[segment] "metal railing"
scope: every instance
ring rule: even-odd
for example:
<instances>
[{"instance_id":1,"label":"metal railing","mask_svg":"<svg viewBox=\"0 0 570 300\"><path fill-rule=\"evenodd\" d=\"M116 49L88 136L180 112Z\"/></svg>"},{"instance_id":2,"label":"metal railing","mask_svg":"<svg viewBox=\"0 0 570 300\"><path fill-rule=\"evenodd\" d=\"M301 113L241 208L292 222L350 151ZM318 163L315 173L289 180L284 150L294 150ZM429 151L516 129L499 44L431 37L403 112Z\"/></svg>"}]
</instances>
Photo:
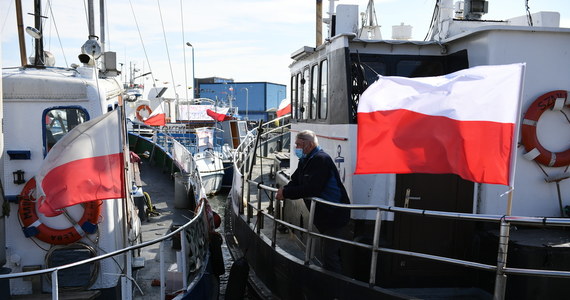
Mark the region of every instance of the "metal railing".
<instances>
[{"instance_id":1,"label":"metal railing","mask_svg":"<svg viewBox=\"0 0 570 300\"><path fill-rule=\"evenodd\" d=\"M256 211L256 233L260 236L265 216L273 221L273 230L270 238L272 247L277 247L277 225L283 225L307 234L304 263L308 265L311 261L313 239L320 238L332 240L372 251L369 281L370 286L375 286L378 261L378 254L382 252L415 257L483 270L496 272L497 276L494 293L494 299L504 299L506 281L498 279L507 275L518 275L563 278L570 278L570 271L518 268L506 267L506 245L502 245L508 242L508 234L510 225L524 225L564 227L570 227L570 219L560 218L546 218L462 213L426 210L380 205L337 204L317 198L311 198L308 228L304 228L282 220L279 215L282 202L274 197L278 189L264 184L251 179L252 163L257 158L254 150L260 146L251 146L257 132L253 132L249 139L241 144L239 149L244 152L234 159L234 166L243 173L242 196L246 199L243 203L246 207L246 219L249 225L254 215L252 211ZM497 265L493 265L417 252L380 247L380 232L382 220L382 212L388 212L465 221L477 221L498 223L500 231ZM372 244L367 244L321 234L315 231L313 224L316 203L354 210L375 210L376 214ZM269 200L268 213L262 208L261 193L262 189L269 193ZM257 188L257 201L252 202L250 196L251 184ZM507 240L503 239L506 234Z\"/></svg>"},{"instance_id":2,"label":"metal railing","mask_svg":"<svg viewBox=\"0 0 570 300\"><path fill-rule=\"evenodd\" d=\"M160 266L160 283L161 299L165 299L166 293L166 270L164 252L164 243L176 235L180 234L183 230L186 234L190 226L196 226L195 230L205 230L205 206L202 202L196 215L185 224L170 233L151 241L145 242L87 259L64 265L40 270L14 273L0 275L0 280L48 274L51 275L52 300L59 300L58 279L58 272L64 270L81 265L98 261L126 253L127 265L131 267L131 260L134 253L133 251L153 245L160 242L160 250L159 254ZM182 255L183 275L183 287L189 289L187 280L188 278L187 259L186 255ZM128 280L133 281L141 293L143 293L139 286L134 280L131 273L131 268L128 268L126 274L120 274ZM184 254L189 247L187 238L181 238L181 250ZM123 291L122 299L132 299L132 291ZM206 265L202 264L197 272L202 272ZM208 253L204 253L202 258L204 262Z\"/></svg>"},{"instance_id":3,"label":"metal railing","mask_svg":"<svg viewBox=\"0 0 570 300\"><path fill-rule=\"evenodd\" d=\"M200 201L198 213L185 224L163 237L152 240L87 259L56 267L39 270L6 274L0 275L0 279L8 279L40 275L47 274L51 274L52 299L55 300L59 299L58 282L58 271L66 269L112 257L128 252L126 256L127 266L132 266L133 251L147 247L160 242L159 256L160 266L160 283L161 299L165 299L166 293L166 279L164 249L164 242L183 231L187 235L192 232L203 236L207 241L206 223L206 213L204 207L203 201ZM173 163L181 170L189 173L193 184L197 187L202 187L194 189L196 200L206 199L204 190L202 186L200 175L190 152L174 138L166 134L171 146L167 148L162 147L161 151L171 158ZM195 282L193 282L188 286L189 271L188 260L196 256L201 256L199 259L202 263L199 270L193 270L199 273L203 272L206 266L203 262L207 261L208 252L199 251L198 247L191 248L190 238L181 238L182 265L183 287L190 290ZM142 291L132 276L132 268L128 267L125 274L120 274L124 279L133 281L142 294ZM123 285L122 294L122 299L132 299L132 288L128 292ZM152 162L157 145L153 143L153 148L149 158ZM151 143L152 139L141 137ZM154 129L156 134L161 131ZM190 226L193 226L192 230L188 230Z\"/></svg>"}]
</instances>

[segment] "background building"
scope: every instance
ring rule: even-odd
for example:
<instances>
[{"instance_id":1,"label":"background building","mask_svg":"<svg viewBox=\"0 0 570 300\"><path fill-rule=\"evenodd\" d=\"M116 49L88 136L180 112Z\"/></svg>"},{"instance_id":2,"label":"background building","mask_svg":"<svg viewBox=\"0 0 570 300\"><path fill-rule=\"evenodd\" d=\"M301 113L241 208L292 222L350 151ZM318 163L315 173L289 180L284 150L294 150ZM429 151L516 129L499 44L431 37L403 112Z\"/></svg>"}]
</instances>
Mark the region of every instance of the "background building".
<instances>
[{"instance_id":1,"label":"background building","mask_svg":"<svg viewBox=\"0 0 570 300\"><path fill-rule=\"evenodd\" d=\"M266 121L270 119L275 115L275 111L282 99L286 98L286 85L264 82L235 82L219 78L218 83L213 80L207 81L202 79L198 79L198 93L197 97L208 98L218 101L220 105L230 105L233 107L238 107L238 111L240 118L256 121Z\"/></svg>"}]
</instances>

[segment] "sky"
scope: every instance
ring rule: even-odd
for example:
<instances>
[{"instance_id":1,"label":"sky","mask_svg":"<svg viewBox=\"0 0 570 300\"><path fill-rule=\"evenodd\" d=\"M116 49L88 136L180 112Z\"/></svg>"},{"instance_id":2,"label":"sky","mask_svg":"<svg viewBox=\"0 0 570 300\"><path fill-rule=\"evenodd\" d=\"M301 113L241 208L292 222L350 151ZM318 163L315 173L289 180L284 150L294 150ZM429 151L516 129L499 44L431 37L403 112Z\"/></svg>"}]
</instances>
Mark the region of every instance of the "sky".
<instances>
[{"instance_id":1,"label":"sky","mask_svg":"<svg viewBox=\"0 0 570 300\"><path fill-rule=\"evenodd\" d=\"M290 54L304 46L315 46L315 1L304 0L113 0L106 1L107 23L105 50L117 52L118 68L123 70L121 81L129 80L129 69L138 69L136 76L152 71L152 75L139 78L137 82L144 79L147 86L153 82L177 86L192 86L192 73L196 78L213 77L231 78L238 82L269 82L287 85L289 80ZM77 57L83 44L88 38L88 29L85 6L87 1L71 0L50 0L50 5L44 0L42 4L43 15L47 17L44 26L44 48L54 54L57 66L66 67L79 62ZM416 40L423 40L427 32L436 0L375 0L375 9L383 38L390 39L392 26L402 24L413 26L412 37ZM501 20L512 17L526 15L525 5L527 1L531 13L542 11L558 11L561 15L561 27L570 27L570 1L566 0L489 0L489 13L482 17L488 20ZM2 43L2 67L11 67L20 65L14 0L0 0L0 32ZM33 0L23 0L24 27L34 25L33 17L27 13L33 13ZM365 10L369 0L339 0L335 4L358 4L360 12ZM33 52L33 39L26 34L26 51L29 57ZM324 17L328 16L329 1L323 0ZM95 32L100 35L99 22L97 18ZM97 12L100 1L94 0ZM187 41L194 47L186 46ZM323 24L323 32L328 30Z\"/></svg>"}]
</instances>

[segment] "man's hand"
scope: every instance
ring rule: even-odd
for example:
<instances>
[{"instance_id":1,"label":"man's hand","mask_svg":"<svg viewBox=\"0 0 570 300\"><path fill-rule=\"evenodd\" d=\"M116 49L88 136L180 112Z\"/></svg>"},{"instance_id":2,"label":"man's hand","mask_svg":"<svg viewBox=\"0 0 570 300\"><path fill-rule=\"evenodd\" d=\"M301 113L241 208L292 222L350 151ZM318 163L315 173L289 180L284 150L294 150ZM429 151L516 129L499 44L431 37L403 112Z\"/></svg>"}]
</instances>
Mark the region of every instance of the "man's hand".
<instances>
[{"instance_id":1,"label":"man's hand","mask_svg":"<svg viewBox=\"0 0 570 300\"><path fill-rule=\"evenodd\" d=\"M281 189L280 187L276 193L276 199L279 200L283 200L284 198L283 193L283 189L281 186Z\"/></svg>"}]
</instances>

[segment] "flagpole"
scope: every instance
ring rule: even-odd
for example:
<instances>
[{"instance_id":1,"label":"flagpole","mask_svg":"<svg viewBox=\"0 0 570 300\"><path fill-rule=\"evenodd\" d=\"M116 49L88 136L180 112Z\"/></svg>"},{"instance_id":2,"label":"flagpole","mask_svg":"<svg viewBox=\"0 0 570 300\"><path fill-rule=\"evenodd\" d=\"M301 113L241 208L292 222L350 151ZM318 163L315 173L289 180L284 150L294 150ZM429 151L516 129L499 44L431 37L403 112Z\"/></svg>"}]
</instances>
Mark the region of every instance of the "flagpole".
<instances>
[{"instance_id":1,"label":"flagpole","mask_svg":"<svg viewBox=\"0 0 570 300\"><path fill-rule=\"evenodd\" d=\"M512 206L514 190L514 185L519 135L522 104L522 96L524 88L524 83L526 64L522 63L521 66L520 83L519 87L517 111L511 148L509 172L509 182L507 194L507 202L505 216L510 216L512 213ZM510 223L506 222L504 217L501 219L500 228L496 275L493 300L500 300L504 299L506 288L506 284L507 276L505 271L507 260L509 237L510 239Z\"/></svg>"}]
</instances>

